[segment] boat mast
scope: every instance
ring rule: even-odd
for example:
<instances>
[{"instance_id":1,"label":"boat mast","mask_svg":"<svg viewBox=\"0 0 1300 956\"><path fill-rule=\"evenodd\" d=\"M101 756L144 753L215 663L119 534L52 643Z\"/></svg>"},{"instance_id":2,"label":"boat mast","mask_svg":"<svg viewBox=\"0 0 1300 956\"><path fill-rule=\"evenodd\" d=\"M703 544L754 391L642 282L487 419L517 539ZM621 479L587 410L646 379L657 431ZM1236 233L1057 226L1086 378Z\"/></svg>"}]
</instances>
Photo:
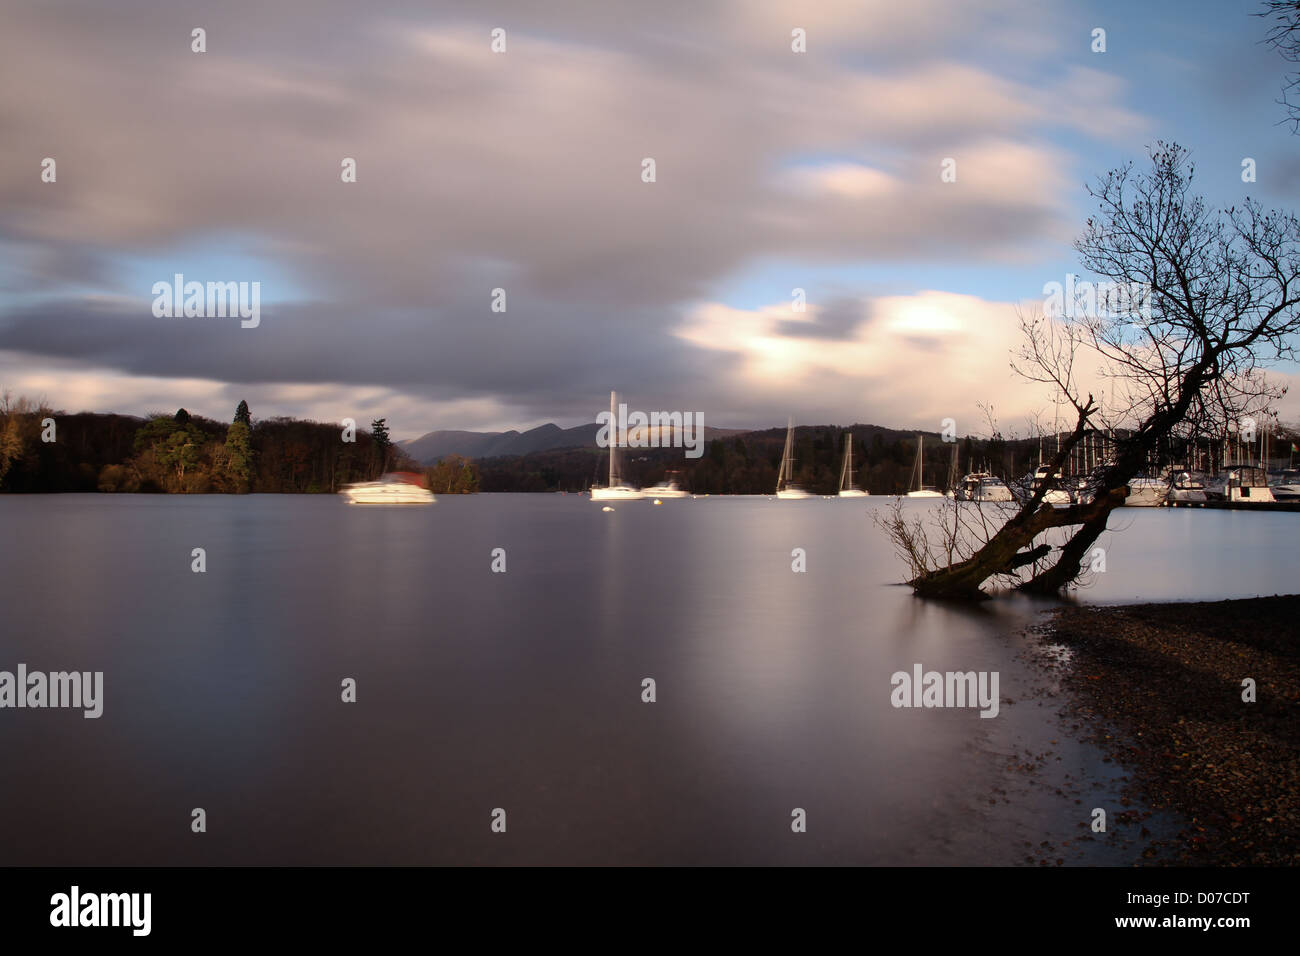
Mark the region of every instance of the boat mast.
<instances>
[{"instance_id":1,"label":"boat mast","mask_svg":"<svg viewBox=\"0 0 1300 956\"><path fill-rule=\"evenodd\" d=\"M793 421L792 416L788 419L787 435L783 451L781 465L779 469L777 491L778 492L792 479L792 460L791 456L792 450Z\"/></svg>"},{"instance_id":2,"label":"boat mast","mask_svg":"<svg viewBox=\"0 0 1300 956\"><path fill-rule=\"evenodd\" d=\"M612 489L615 485L616 468L615 463L615 453L618 442L618 436L616 412L616 392L611 389L610 398L611 442L610 447L608 487Z\"/></svg>"},{"instance_id":3,"label":"boat mast","mask_svg":"<svg viewBox=\"0 0 1300 956\"><path fill-rule=\"evenodd\" d=\"M914 491L918 491L922 490L923 475L923 454L922 450L923 436L918 433L918 439L917 453L914 465Z\"/></svg>"},{"instance_id":4,"label":"boat mast","mask_svg":"<svg viewBox=\"0 0 1300 956\"><path fill-rule=\"evenodd\" d=\"M853 436L851 431L846 433L847 440L845 457L843 462L840 485L840 491L847 490L846 485L846 478L850 484L852 481L852 452Z\"/></svg>"}]
</instances>

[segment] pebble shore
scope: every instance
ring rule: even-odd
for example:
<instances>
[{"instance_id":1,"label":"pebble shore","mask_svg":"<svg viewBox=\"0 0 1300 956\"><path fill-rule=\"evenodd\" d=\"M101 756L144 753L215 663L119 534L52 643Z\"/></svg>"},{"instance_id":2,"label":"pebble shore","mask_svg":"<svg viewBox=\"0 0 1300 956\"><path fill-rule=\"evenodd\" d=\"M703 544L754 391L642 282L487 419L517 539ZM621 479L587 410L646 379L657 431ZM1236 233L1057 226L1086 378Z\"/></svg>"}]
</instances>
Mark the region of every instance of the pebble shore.
<instances>
[{"instance_id":1,"label":"pebble shore","mask_svg":"<svg viewBox=\"0 0 1300 956\"><path fill-rule=\"evenodd\" d=\"M1073 659L1062 675L1080 713L1100 729L1093 738L1128 771L1134 794L1152 808L1175 812L1186 824L1174 839L1152 840L1143 852L1145 861L1181 865L1300 865L1300 595L1202 603L1137 605L1116 607L1074 606L1052 611L1043 639L1070 648ZM1255 681L1255 702L1243 702L1244 679Z\"/></svg>"}]
</instances>

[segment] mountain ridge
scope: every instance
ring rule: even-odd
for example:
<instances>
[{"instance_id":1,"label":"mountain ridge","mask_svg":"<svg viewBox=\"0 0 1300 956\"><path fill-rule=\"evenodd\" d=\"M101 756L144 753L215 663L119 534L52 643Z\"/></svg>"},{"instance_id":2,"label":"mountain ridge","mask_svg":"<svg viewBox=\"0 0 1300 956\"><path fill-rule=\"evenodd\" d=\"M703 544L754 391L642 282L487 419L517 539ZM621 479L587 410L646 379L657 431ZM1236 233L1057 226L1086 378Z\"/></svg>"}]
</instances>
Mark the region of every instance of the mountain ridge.
<instances>
[{"instance_id":1,"label":"mountain ridge","mask_svg":"<svg viewBox=\"0 0 1300 956\"><path fill-rule=\"evenodd\" d=\"M420 464L431 464L451 454L474 459L504 457L568 448L595 447L596 436L602 426L594 422L565 429L550 422L522 432L513 429L501 432L479 432L463 430L434 430L416 438L399 441L398 445ZM704 426L705 442L718 438L747 433L751 429L730 429Z\"/></svg>"}]
</instances>

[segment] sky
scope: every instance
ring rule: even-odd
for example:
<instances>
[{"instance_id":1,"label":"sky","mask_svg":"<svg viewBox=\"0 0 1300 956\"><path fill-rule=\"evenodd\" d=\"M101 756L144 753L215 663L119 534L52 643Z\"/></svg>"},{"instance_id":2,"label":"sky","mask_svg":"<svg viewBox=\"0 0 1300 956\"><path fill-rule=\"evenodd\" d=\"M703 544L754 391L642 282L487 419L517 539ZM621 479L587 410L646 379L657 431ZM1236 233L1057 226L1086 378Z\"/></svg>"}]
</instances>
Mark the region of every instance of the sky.
<instances>
[{"instance_id":1,"label":"sky","mask_svg":"<svg viewBox=\"0 0 1300 956\"><path fill-rule=\"evenodd\" d=\"M1288 64L1265 44L1258 2L1171 2L659 0L652 4L527 0L512 2L3 1L0 5L0 387L70 411L191 412L227 420L243 398L258 419L287 414L324 421L386 419L399 439L438 429L496 430L592 421L616 388L631 408L694 411L719 428L864 422L937 430L949 416L963 435L988 429L980 406L991 406L1002 430L1026 433L1029 415L1052 412L1052 395L1011 375L1009 359L1018 342L1017 310L1043 303L1043 285L1083 271L1072 245L1092 207L1084 185L1164 139L1191 149L1198 191L1222 206L1249 197L1294 212L1300 192L1300 145L1277 102ZM181 273L186 281L259 282L262 303L256 328L229 317L155 316L153 285ZM1281 404L1283 421L1300 421L1300 392ZM1257 182L1241 182L1244 157L1255 159ZM794 29L806 31L806 53L791 50ZM356 160L356 182L343 182L343 159ZM505 289L505 312L492 311L493 289ZM44 159L55 159L55 182L41 180ZM192 50L194 28L205 30L206 52ZM655 160L655 181L643 182L643 159ZM956 181L942 181L944 160L955 160ZM1105 52L1093 52L1095 28L1105 29ZM494 29L504 30L505 52L492 50Z\"/></svg>"}]
</instances>

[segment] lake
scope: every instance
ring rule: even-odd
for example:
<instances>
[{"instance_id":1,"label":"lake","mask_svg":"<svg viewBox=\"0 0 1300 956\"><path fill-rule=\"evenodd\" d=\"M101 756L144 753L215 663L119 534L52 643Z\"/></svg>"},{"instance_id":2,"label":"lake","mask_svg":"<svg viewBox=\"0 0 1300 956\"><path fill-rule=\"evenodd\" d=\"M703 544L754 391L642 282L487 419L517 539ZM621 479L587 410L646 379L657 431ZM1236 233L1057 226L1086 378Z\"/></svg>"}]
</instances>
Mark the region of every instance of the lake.
<instances>
[{"instance_id":1,"label":"lake","mask_svg":"<svg viewBox=\"0 0 1300 956\"><path fill-rule=\"evenodd\" d=\"M576 495L441 496L434 506L351 507L335 496L0 496L0 670L103 671L103 716L92 720L71 709L0 709L0 864L1014 864L1047 840L1067 863L1130 863L1142 845L1121 829L1079 843L1092 806L1117 807L1118 771L1074 728L1026 630L1049 603L1013 597L974 608L922 602L896 583L904 573L869 514L886 500L715 498L617 503L612 513ZM1122 508L1104 540L1108 566L1080 601L1200 600L1295 592L1294 547L1300 515ZM1001 707L991 720L972 708L894 708L891 674L925 670L998 672ZM206 811L206 833L191 832L192 809ZM791 571L794 548L806 551L806 573ZM193 572L193 548L205 549L206 571ZM505 549L505 573L491 571L496 548ZM492 832L495 809L505 810L506 832ZM655 702L643 702L643 678L654 679ZM804 811L807 832L792 832L795 808ZM355 703L341 700L346 678L355 681Z\"/></svg>"}]
</instances>

